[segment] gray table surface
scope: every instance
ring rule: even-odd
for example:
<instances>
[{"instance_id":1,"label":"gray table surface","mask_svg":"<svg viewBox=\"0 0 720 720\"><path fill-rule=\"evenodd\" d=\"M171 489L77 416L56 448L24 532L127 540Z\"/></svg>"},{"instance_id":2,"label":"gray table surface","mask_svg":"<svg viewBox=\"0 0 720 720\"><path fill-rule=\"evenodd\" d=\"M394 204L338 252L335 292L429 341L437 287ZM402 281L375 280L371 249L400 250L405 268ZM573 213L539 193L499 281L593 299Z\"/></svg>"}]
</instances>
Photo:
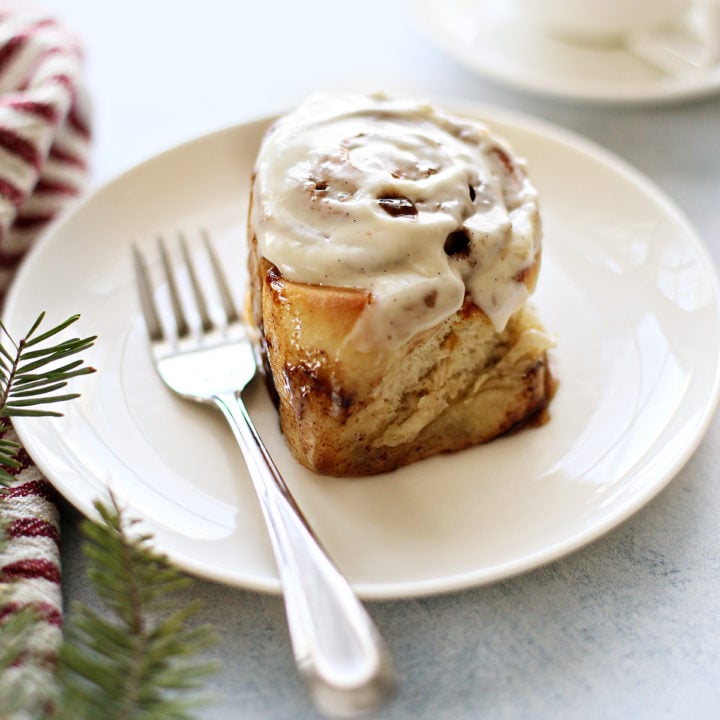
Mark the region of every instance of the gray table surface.
<instances>
[{"instance_id":1,"label":"gray table surface","mask_svg":"<svg viewBox=\"0 0 720 720\"><path fill-rule=\"evenodd\" d=\"M716 420L695 455L667 488L636 515L592 545L541 569L489 586L438 597L368 604L390 646L401 681L397 698L376 717L389 719L424 718L560 719L565 718L720 718L720 426ZM661 107L612 107L555 100L502 87L482 79L446 57L415 30L401 1L369 0L359 3L205 0L201 3L130 0L110 6L90 0L48 0L43 4L77 31L87 46L88 81L95 105L96 127L93 186L176 141L283 108L317 89L371 89L382 87L408 94L445 94L529 113L574 130L621 155L654 180L687 214L717 261L720 256L720 97ZM190 594L203 603L197 622L211 622L223 631L213 656L221 660L221 669L209 684L216 701L197 712L199 718L312 718L316 716L295 673L280 599L198 580ZM68 507L62 524L65 602L90 599L80 549L77 513Z\"/></svg>"}]
</instances>

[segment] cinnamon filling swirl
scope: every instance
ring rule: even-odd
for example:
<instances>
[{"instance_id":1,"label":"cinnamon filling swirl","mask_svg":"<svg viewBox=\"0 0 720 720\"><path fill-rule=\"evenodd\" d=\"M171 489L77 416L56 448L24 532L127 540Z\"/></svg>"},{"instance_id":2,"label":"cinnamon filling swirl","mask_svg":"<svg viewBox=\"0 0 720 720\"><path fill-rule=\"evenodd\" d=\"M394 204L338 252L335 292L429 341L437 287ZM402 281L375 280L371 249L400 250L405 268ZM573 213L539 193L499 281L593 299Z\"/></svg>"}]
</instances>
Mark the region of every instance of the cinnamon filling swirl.
<instances>
[{"instance_id":1,"label":"cinnamon filling swirl","mask_svg":"<svg viewBox=\"0 0 720 720\"><path fill-rule=\"evenodd\" d=\"M363 289L372 297L354 327L351 340L363 348L398 344L454 314L468 295L500 332L532 291L542 241L536 189L528 180L523 163L481 123L471 118L451 116L426 104L377 96L314 97L276 123L266 137L259 152L254 180L252 218L260 253L277 267L282 276L296 282Z\"/></svg>"}]
</instances>

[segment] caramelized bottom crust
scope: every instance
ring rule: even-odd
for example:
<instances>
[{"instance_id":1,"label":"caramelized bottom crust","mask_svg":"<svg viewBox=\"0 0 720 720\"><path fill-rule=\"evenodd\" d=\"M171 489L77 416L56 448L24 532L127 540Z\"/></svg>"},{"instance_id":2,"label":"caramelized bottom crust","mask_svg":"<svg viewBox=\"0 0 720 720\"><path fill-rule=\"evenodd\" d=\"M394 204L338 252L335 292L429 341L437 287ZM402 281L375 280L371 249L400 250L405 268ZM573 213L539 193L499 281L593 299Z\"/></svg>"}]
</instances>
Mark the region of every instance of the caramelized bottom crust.
<instances>
[{"instance_id":1,"label":"caramelized bottom crust","mask_svg":"<svg viewBox=\"0 0 720 720\"><path fill-rule=\"evenodd\" d=\"M266 368L276 391L282 429L293 455L303 465L317 473L336 476L361 476L386 472L435 454L456 451L490 440L518 426L546 406L552 391L546 352L552 343L531 307L526 305L513 315L502 333L496 332L483 312L468 299L455 315L390 352L362 353L347 340L351 328L370 297L362 291L306 285L284 280L273 265L255 255L250 264L253 283L253 313L259 329Z\"/></svg>"}]
</instances>

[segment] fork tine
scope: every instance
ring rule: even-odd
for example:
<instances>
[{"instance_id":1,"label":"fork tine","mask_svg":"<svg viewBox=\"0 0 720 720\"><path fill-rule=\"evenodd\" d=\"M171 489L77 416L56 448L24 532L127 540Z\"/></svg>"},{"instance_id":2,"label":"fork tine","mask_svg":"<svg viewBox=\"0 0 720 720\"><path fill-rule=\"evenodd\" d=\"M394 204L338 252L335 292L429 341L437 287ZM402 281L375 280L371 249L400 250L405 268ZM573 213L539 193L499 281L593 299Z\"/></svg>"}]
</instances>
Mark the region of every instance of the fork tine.
<instances>
[{"instance_id":1,"label":"fork tine","mask_svg":"<svg viewBox=\"0 0 720 720\"><path fill-rule=\"evenodd\" d=\"M157 341L162 340L163 336L162 326L154 299L152 289L148 268L143 255L137 246L133 245L132 249L133 253L135 274L142 311L145 319L146 328L151 341Z\"/></svg>"},{"instance_id":2,"label":"fork tine","mask_svg":"<svg viewBox=\"0 0 720 720\"><path fill-rule=\"evenodd\" d=\"M222 305L226 316L226 320L228 324L239 322L239 314L235 306L219 260L210 240L208 232L203 229L201 233L210 261L217 285Z\"/></svg>"},{"instance_id":3,"label":"fork tine","mask_svg":"<svg viewBox=\"0 0 720 720\"><path fill-rule=\"evenodd\" d=\"M179 233L179 242L184 261L187 269L202 327L202 332L208 332L215 328L208 311L206 299L199 282L197 276L187 244L186 238L183 233Z\"/></svg>"},{"instance_id":4,"label":"fork tine","mask_svg":"<svg viewBox=\"0 0 720 720\"><path fill-rule=\"evenodd\" d=\"M163 241L162 237L158 237L158 246L167 281L173 314L175 318L177 334L179 338L186 337L189 333L189 327L183 311L175 278L168 254Z\"/></svg>"}]
</instances>

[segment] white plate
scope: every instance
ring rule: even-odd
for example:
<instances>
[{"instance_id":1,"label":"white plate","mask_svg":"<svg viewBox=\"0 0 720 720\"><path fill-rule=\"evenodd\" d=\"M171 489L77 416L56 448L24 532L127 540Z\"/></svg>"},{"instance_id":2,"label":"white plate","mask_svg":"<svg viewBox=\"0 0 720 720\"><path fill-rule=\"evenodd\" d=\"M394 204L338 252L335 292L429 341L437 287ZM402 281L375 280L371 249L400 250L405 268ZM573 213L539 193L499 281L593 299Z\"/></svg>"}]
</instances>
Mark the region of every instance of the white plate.
<instances>
[{"instance_id":1,"label":"white plate","mask_svg":"<svg viewBox=\"0 0 720 720\"><path fill-rule=\"evenodd\" d=\"M571 134L533 120L492 110L478 110L527 160L542 197L546 242L537 304L547 327L557 334L556 368L560 381L549 424L454 455L433 458L387 475L357 480L317 477L299 467L286 451L274 410L261 385L251 397L251 410L281 470L323 541L362 597L397 598L453 590L501 579L550 561L593 540L640 508L674 476L697 446L714 412L718 391L719 314L717 281L706 251L683 216L648 180L607 152ZM255 151L266 120L213 133L160 154L104 186L58 224L26 261L8 300L5 320L13 332L22 333L41 308L49 311L48 323L81 312L77 333L100 335L86 359L100 371L75 383L83 398L64 405L64 419L18 419L17 430L30 453L56 487L85 514L108 485L156 537L157 544L178 566L204 577L250 588L277 592L279 583L261 519L241 458L222 419L213 410L178 400L160 384L150 363L131 270L129 243L136 241L153 250L155 233L208 226L242 295L247 191Z\"/></svg>"},{"instance_id":2,"label":"white plate","mask_svg":"<svg viewBox=\"0 0 720 720\"><path fill-rule=\"evenodd\" d=\"M603 47L568 43L541 32L529 22L523 22L513 0L412 0L407 3L408 11L424 35L454 58L473 70L487 77L521 89L562 97L590 101L619 102L672 102L706 95L720 90L720 61L698 69L689 70L673 75L621 48Z\"/></svg>"}]
</instances>

